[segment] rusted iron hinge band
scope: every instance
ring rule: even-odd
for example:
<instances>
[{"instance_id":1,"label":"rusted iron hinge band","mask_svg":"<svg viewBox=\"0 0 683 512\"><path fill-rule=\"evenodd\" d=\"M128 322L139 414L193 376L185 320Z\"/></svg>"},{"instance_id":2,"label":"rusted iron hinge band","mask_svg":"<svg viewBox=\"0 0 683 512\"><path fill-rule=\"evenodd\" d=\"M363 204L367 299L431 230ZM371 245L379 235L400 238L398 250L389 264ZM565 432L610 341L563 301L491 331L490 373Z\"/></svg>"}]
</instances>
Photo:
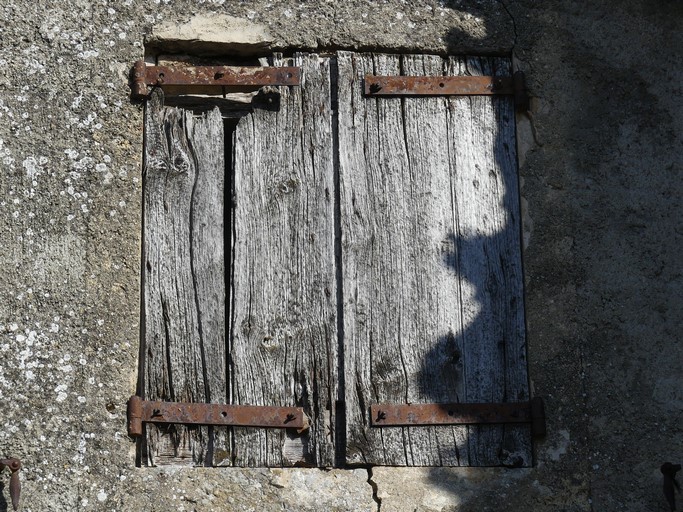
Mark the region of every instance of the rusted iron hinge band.
<instances>
[{"instance_id":1,"label":"rusted iron hinge band","mask_svg":"<svg viewBox=\"0 0 683 512\"><path fill-rule=\"evenodd\" d=\"M276 428L290 428L302 431L308 429L308 422L302 407L283 407L188 403L152 401L143 400L137 396L132 396L128 404L128 426L129 436L142 436L142 423L171 423L201 425L213 425Z\"/></svg>"},{"instance_id":2,"label":"rusted iron hinge band","mask_svg":"<svg viewBox=\"0 0 683 512\"><path fill-rule=\"evenodd\" d=\"M0 459L0 473L7 466L11 472L10 483L10 497L14 511L18 510L20 498L21 488L19 473L21 466L20 460L15 458L10 458L6 459Z\"/></svg>"},{"instance_id":3,"label":"rusted iron hinge band","mask_svg":"<svg viewBox=\"0 0 683 512\"><path fill-rule=\"evenodd\" d=\"M234 87L291 86L300 85L301 71L300 67L240 67L218 66L182 67L157 66L147 65L142 61L138 61L134 64L133 71L132 96L138 98L145 98L148 94L147 86L212 86L229 88Z\"/></svg>"},{"instance_id":4,"label":"rusted iron hinge band","mask_svg":"<svg viewBox=\"0 0 683 512\"><path fill-rule=\"evenodd\" d=\"M476 95L513 94L513 82L511 77L473 76L378 76L366 75L364 83L364 91L367 96L418 96L451 95Z\"/></svg>"},{"instance_id":5,"label":"rusted iron hinge band","mask_svg":"<svg viewBox=\"0 0 683 512\"><path fill-rule=\"evenodd\" d=\"M454 95L514 95L516 105L524 105L528 104L523 71L516 71L512 77L480 76L380 76L366 75L364 81L364 92L366 96L431 96Z\"/></svg>"},{"instance_id":6,"label":"rusted iron hinge band","mask_svg":"<svg viewBox=\"0 0 683 512\"><path fill-rule=\"evenodd\" d=\"M533 435L539 437L545 435L545 417L542 397L537 397L528 402L512 403L465 403L443 404L413 404L407 405L385 404L375 404L370 406L371 422L371 427L408 426L424 426L470 424L530 423Z\"/></svg>"}]
</instances>

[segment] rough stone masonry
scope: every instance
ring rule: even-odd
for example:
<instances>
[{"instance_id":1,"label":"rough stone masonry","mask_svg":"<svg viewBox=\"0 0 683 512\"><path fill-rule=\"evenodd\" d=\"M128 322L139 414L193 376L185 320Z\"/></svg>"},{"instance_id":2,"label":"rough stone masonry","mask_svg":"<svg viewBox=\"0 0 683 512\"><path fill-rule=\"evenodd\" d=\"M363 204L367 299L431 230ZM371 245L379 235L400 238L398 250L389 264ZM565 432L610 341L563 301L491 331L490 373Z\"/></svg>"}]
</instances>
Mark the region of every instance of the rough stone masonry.
<instances>
[{"instance_id":1,"label":"rough stone masonry","mask_svg":"<svg viewBox=\"0 0 683 512\"><path fill-rule=\"evenodd\" d=\"M0 7L0 242L0 456L21 458L22 510L290 510L475 511L512 510L554 511L667 511L661 488L660 463L683 460L682 300L682 138L680 49L683 45L683 4L670 0L629 0L588 2L351 0L344 2L201 0L71 0L59 2L6 0ZM534 395L545 397L548 428L547 439L536 443L536 463L532 469L470 468L277 469L135 468L135 445L126 433L126 400L135 391L140 330L140 281L142 106L129 100L128 77L132 63L171 39L181 46L243 48L251 45L285 51L350 49L421 53L511 55L526 74L532 99L530 112L518 117L518 148L523 205L529 369ZM0 473L0 510L9 509L9 472ZM237 20L220 29L196 22L228 14Z\"/></svg>"}]
</instances>

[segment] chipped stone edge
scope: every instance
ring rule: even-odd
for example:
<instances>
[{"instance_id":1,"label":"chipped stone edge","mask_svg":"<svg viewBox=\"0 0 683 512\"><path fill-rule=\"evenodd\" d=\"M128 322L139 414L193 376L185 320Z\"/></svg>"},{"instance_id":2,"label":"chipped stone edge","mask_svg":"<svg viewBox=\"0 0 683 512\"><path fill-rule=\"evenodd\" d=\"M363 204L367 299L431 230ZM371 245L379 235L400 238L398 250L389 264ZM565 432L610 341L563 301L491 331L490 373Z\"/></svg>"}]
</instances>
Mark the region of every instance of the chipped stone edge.
<instances>
[{"instance_id":1,"label":"chipped stone edge","mask_svg":"<svg viewBox=\"0 0 683 512\"><path fill-rule=\"evenodd\" d=\"M187 22L182 24L166 23L153 27L151 32L145 36L145 46L146 52L157 53L161 52L172 53L181 53L186 52L208 56L225 55L250 56L271 51L273 46L274 40L264 25L253 23L243 19L225 15L215 16L195 16Z\"/></svg>"}]
</instances>

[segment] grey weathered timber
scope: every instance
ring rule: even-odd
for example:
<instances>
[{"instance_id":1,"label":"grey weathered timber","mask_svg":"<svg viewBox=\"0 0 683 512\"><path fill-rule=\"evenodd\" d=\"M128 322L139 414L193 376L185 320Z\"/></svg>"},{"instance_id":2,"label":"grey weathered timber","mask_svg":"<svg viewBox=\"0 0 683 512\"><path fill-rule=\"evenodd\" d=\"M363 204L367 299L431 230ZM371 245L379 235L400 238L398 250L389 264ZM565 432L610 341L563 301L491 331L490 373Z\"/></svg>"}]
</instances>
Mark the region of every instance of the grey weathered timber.
<instances>
[{"instance_id":1,"label":"grey weathered timber","mask_svg":"<svg viewBox=\"0 0 683 512\"><path fill-rule=\"evenodd\" d=\"M347 426L347 462L396 465L529 465L531 461L530 438L527 426L370 428L367 420L370 403L500 402L528 399L519 236L519 225L513 109L510 98L366 98L361 95L361 78L367 73L390 75L482 74L482 67L493 73L507 74L503 60L450 59L428 56L397 56L339 53L339 127L345 367Z\"/></svg>"},{"instance_id":2,"label":"grey weathered timber","mask_svg":"<svg viewBox=\"0 0 683 512\"><path fill-rule=\"evenodd\" d=\"M232 369L232 403L279 406L302 406L311 418L311 429L304 435L273 430L234 428L235 464L241 466L319 465L330 466L334 463L334 402L336 397L337 373L336 289L334 243L334 168L329 59L311 55L295 55L294 65L302 66L302 87L281 87L279 111L258 110L240 120L234 133L234 191L232 273L231 281L230 358ZM289 64L276 57L274 65Z\"/></svg>"},{"instance_id":3,"label":"grey weathered timber","mask_svg":"<svg viewBox=\"0 0 683 512\"><path fill-rule=\"evenodd\" d=\"M225 301L223 227L223 191L224 173L223 122L217 109L195 119L190 112L163 106L163 96L156 90L147 104L145 127L143 276L144 282L144 396L152 400L225 403L227 398L225 360ZM163 429L148 424L144 457L147 463L157 465L169 464L214 465L228 454L225 432L219 433L208 427L190 428L178 425Z\"/></svg>"}]
</instances>

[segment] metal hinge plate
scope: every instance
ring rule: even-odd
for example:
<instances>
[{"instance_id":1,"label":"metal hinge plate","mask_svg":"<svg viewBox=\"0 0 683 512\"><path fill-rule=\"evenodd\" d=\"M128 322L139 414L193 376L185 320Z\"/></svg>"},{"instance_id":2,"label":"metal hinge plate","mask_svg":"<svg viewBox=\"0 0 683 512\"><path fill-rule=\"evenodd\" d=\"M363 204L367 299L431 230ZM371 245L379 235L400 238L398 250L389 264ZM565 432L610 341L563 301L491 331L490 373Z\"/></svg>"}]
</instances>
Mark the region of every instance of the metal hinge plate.
<instances>
[{"instance_id":1,"label":"metal hinge plate","mask_svg":"<svg viewBox=\"0 0 683 512\"><path fill-rule=\"evenodd\" d=\"M513 76L500 77L496 76L380 76L366 75L364 81L364 94L369 97L382 96L432 96L455 95L514 95L516 105L521 109L528 109L528 100L523 71L516 71Z\"/></svg>"},{"instance_id":2,"label":"metal hinge plate","mask_svg":"<svg viewBox=\"0 0 683 512\"><path fill-rule=\"evenodd\" d=\"M301 407L278 407L171 402L151 401L144 400L138 396L132 396L128 403L128 430L130 436L142 436L142 423L175 423L179 424L252 427L297 429L301 433L309 428L309 421Z\"/></svg>"},{"instance_id":3,"label":"metal hinge plate","mask_svg":"<svg viewBox=\"0 0 683 512\"><path fill-rule=\"evenodd\" d=\"M533 435L540 438L546 434L544 404L542 398L536 397L529 401L516 403L464 403L442 404L410 404L406 405L386 404L380 404L370 405L371 427L425 426L470 424L487 424L530 423Z\"/></svg>"},{"instance_id":4,"label":"metal hinge plate","mask_svg":"<svg viewBox=\"0 0 683 512\"><path fill-rule=\"evenodd\" d=\"M300 67L240 67L220 66L176 67L146 65L144 61L137 61L133 68L132 96L139 99L148 97L148 87L157 86L164 88L173 87L196 88L217 88L218 92L225 91L230 92L248 89L257 89L264 86L293 86L300 85L301 71Z\"/></svg>"},{"instance_id":5,"label":"metal hinge plate","mask_svg":"<svg viewBox=\"0 0 683 512\"><path fill-rule=\"evenodd\" d=\"M19 475L19 471L21 468L21 463L19 459L13 458L6 459L0 459L0 474L6 466L11 471L10 484L10 497L12 504L13 510L18 510L20 498L21 488Z\"/></svg>"}]
</instances>

